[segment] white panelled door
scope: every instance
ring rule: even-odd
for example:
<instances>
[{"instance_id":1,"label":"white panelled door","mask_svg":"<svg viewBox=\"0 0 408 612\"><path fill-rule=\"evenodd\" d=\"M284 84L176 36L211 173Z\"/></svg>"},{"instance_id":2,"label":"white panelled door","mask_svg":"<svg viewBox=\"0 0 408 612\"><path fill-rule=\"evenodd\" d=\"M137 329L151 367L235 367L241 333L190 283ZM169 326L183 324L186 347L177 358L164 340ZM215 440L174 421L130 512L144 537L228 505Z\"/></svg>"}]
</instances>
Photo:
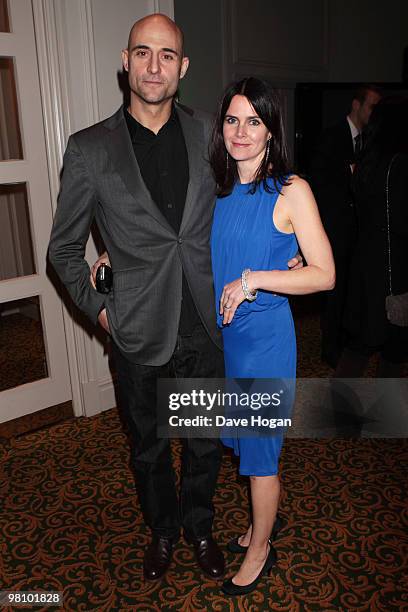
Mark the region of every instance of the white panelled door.
<instances>
[{"instance_id":1,"label":"white panelled door","mask_svg":"<svg viewBox=\"0 0 408 612\"><path fill-rule=\"evenodd\" d=\"M52 221L52 211L36 50L31 0L0 0L0 423L72 399L61 301L46 274L46 253Z\"/></svg>"}]
</instances>

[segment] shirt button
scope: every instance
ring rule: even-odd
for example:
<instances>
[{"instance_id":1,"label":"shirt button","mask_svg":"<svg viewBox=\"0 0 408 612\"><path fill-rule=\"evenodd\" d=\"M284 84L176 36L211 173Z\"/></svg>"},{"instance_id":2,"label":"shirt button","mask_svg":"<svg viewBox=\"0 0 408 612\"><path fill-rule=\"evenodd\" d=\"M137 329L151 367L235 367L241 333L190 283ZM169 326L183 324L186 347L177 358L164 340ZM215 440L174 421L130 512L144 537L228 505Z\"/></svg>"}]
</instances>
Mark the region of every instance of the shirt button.
<instances>
[{"instance_id":1,"label":"shirt button","mask_svg":"<svg viewBox=\"0 0 408 612\"><path fill-rule=\"evenodd\" d=\"M183 241L182 238L178 238L177 242L179 243L177 244L182 244Z\"/></svg>"},{"instance_id":2,"label":"shirt button","mask_svg":"<svg viewBox=\"0 0 408 612\"><path fill-rule=\"evenodd\" d=\"M172 203L168 203L167 206L168 209L172 209L173 208L173 204Z\"/></svg>"}]
</instances>

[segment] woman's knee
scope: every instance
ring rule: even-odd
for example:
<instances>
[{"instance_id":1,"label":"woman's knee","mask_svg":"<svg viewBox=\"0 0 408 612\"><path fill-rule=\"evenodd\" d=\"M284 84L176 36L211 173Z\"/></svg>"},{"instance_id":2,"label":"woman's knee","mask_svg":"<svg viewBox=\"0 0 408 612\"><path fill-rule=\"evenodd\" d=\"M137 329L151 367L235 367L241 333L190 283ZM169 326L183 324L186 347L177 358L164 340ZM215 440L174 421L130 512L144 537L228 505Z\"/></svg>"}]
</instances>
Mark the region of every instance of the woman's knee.
<instances>
[{"instance_id":1,"label":"woman's knee","mask_svg":"<svg viewBox=\"0 0 408 612\"><path fill-rule=\"evenodd\" d=\"M253 483L262 482L266 482L268 478L271 483L275 482L280 479L279 478L278 474L274 474L276 475L259 476L253 475L249 476L250 482Z\"/></svg>"}]
</instances>

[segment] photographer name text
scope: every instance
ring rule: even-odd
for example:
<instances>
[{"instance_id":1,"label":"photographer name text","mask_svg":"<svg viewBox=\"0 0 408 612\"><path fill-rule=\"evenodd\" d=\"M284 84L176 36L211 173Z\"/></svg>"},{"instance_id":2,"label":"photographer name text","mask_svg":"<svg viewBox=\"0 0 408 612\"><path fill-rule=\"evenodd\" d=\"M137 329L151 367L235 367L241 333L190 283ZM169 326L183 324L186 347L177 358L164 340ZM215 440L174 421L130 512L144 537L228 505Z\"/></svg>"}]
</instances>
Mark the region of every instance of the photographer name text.
<instances>
[{"instance_id":1,"label":"photographer name text","mask_svg":"<svg viewBox=\"0 0 408 612\"><path fill-rule=\"evenodd\" d=\"M220 415L215 416L215 418L200 415L190 418L180 417L176 415L169 416L169 425L172 427L219 427L226 428L253 427L261 427L273 429L280 427L291 427L291 419L287 418L283 419L269 418L262 417L258 415L252 415L250 419L246 418L230 418Z\"/></svg>"}]
</instances>

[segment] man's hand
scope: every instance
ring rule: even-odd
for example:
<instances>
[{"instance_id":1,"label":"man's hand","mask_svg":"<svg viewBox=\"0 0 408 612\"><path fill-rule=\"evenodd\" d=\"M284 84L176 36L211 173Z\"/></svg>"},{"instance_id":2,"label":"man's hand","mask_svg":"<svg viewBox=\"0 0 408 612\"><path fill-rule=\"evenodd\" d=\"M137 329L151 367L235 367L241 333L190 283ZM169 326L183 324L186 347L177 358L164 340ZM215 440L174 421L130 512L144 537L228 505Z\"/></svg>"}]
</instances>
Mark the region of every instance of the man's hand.
<instances>
[{"instance_id":1,"label":"man's hand","mask_svg":"<svg viewBox=\"0 0 408 612\"><path fill-rule=\"evenodd\" d=\"M110 330L106 312L106 308L102 309L98 316L98 322L107 333L110 334Z\"/></svg>"},{"instance_id":2,"label":"man's hand","mask_svg":"<svg viewBox=\"0 0 408 612\"><path fill-rule=\"evenodd\" d=\"M295 256L295 257L288 261L288 268L291 270L295 270L302 269L303 267L303 259L300 253L298 252Z\"/></svg>"},{"instance_id":3,"label":"man's hand","mask_svg":"<svg viewBox=\"0 0 408 612\"><path fill-rule=\"evenodd\" d=\"M96 273L99 266L103 263L110 265L110 261L107 252L105 251L97 260L93 265L91 269L91 272L90 281L94 289L96 288L95 282L96 278Z\"/></svg>"}]
</instances>

